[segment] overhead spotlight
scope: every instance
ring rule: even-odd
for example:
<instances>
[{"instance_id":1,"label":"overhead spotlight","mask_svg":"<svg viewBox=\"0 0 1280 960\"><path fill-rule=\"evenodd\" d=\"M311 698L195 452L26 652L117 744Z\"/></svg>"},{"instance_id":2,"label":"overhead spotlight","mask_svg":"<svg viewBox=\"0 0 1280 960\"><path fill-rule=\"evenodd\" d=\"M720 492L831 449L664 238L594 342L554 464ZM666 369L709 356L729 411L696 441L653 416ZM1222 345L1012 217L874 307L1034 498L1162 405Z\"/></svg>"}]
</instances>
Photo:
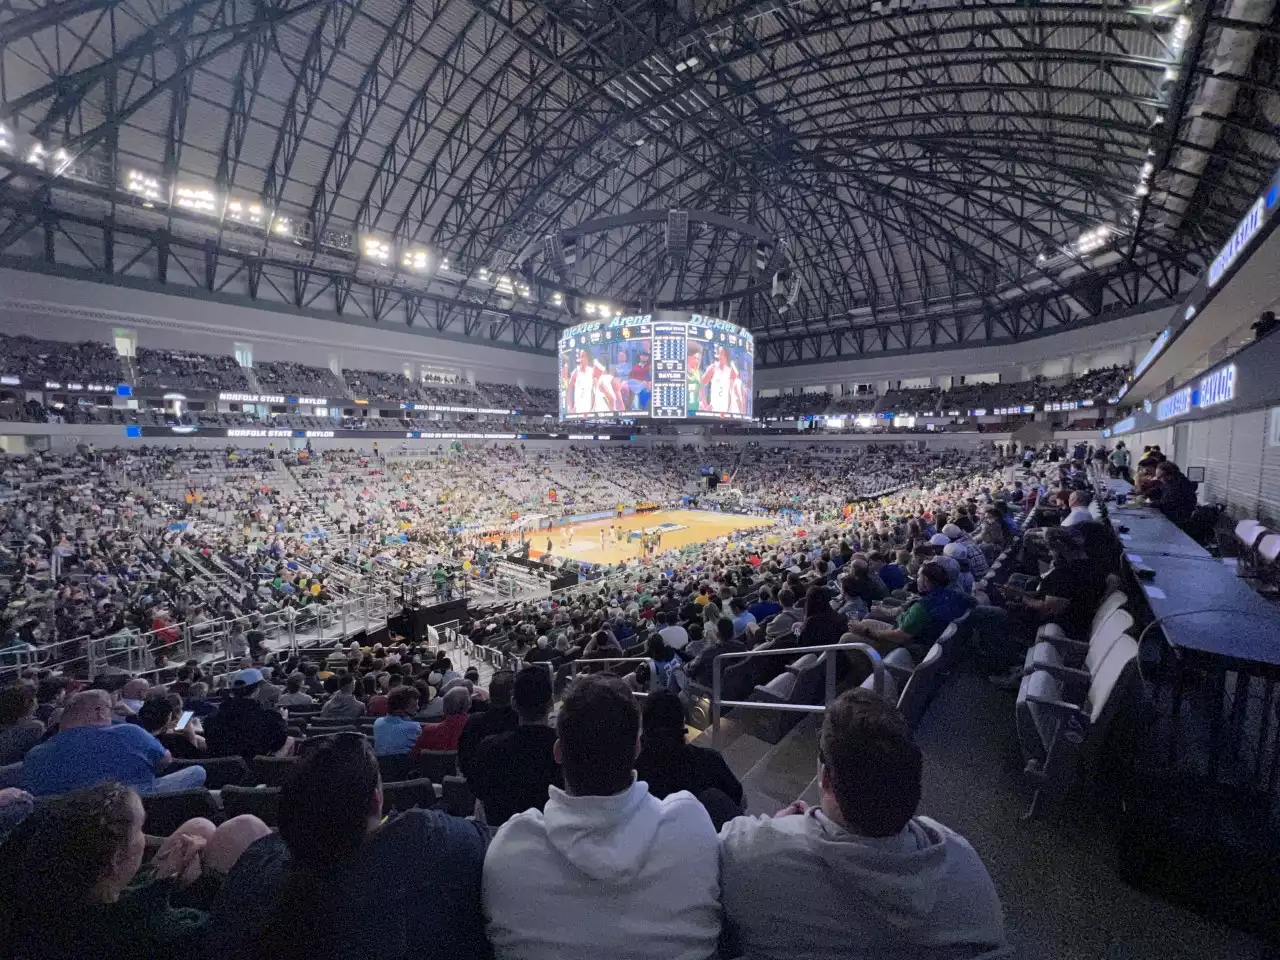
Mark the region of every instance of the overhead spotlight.
<instances>
[{"instance_id":1,"label":"overhead spotlight","mask_svg":"<svg viewBox=\"0 0 1280 960\"><path fill-rule=\"evenodd\" d=\"M450 270L450 262L448 256L441 259L440 270L446 271Z\"/></svg>"},{"instance_id":2,"label":"overhead spotlight","mask_svg":"<svg viewBox=\"0 0 1280 960\"><path fill-rule=\"evenodd\" d=\"M6 124L0 123L0 151L7 153L12 153L15 145L12 132Z\"/></svg>"},{"instance_id":3,"label":"overhead spotlight","mask_svg":"<svg viewBox=\"0 0 1280 960\"><path fill-rule=\"evenodd\" d=\"M1135 189L1135 194L1139 197L1144 197L1148 195L1150 191L1149 185L1142 183Z\"/></svg>"},{"instance_id":4,"label":"overhead spotlight","mask_svg":"<svg viewBox=\"0 0 1280 960\"><path fill-rule=\"evenodd\" d=\"M203 187L184 185L180 185L175 188L174 195L174 204L179 208L206 215L216 215L218 206L217 197L214 191Z\"/></svg>"},{"instance_id":5,"label":"overhead spotlight","mask_svg":"<svg viewBox=\"0 0 1280 960\"><path fill-rule=\"evenodd\" d=\"M288 217L278 216L273 219L271 228L273 233L278 235L287 237L293 235L293 225Z\"/></svg>"},{"instance_id":6,"label":"overhead spotlight","mask_svg":"<svg viewBox=\"0 0 1280 960\"><path fill-rule=\"evenodd\" d=\"M558 291L552 293L552 303L557 306L563 306L563 294Z\"/></svg>"},{"instance_id":7,"label":"overhead spotlight","mask_svg":"<svg viewBox=\"0 0 1280 960\"><path fill-rule=\"evenodd\" d=\"M366 236L361 239L361 252L364 258L380 265L387 265L391 258L391 247L388 241L372 236Z\"/></svg>"},{"instance_id":8,"label":"overhead spotlight","mask_svg":"<svg viewBox=\"0 0 1280 960\"><path fill-rule=\"evenodd\" d=\"M428 253L425 249L417 248L406 249L402 254L401 259L401 266L406 269L420 273L424 272L428 269L429 259Z\"/></svg>"},{"instance_id":9,"label":"overhead spotlight","mask_svg":"<svg viewBox=\"0 0 1280 960\"><path fill-rule=\"evenodd\" d=\"M225 210L225 219L255 227L262 227L265 221L265 213L261 204L234 199L228 199Z\"/></svg>"},{"instance_id":10,"label":"overhead spotlight","mask_svg":"<svg viewBox=\"0 0 1280 960\"><path fill-rule=\"evenodd\" d=\"M26 156L26 163L43 168L45 160L45 149L43 145L37 142L33 144Z\"/></svg>"},{"instance_id":11,"label":"overhead spotlight","mask_svg":"<svg viewBox=\"0 0 1280 960\"><path fill-rule=\"evenodd\" d=\"M61 175L71 164L73 160L72 156L64 148L59 148L54 153L53 157L52 172L56 175Z\"/></svg>"},{"instance_id":12,"label":"overhead spotlight","mask_svg":"<svg viewBox=\"0 0 1280 960\"><path fill-rule=\"evenodd\" d=\"M151 206L156 202L162 200L163 194L161 183L157 178L138 170L128 170L126 175L125 188L127 192L141 198L144 206Z\"/></svg>"},{"instance_id":13,"label":"overhead spotlight","mask_svg":"<svg viewBox=\"0 0 1280 960\"><path fill-rule=\"evenodd\" d=\"M484 280L488 280L489 276L489 271L486 267L481 267L478 272L479 279Z\"/></svg>"}]
</instances>

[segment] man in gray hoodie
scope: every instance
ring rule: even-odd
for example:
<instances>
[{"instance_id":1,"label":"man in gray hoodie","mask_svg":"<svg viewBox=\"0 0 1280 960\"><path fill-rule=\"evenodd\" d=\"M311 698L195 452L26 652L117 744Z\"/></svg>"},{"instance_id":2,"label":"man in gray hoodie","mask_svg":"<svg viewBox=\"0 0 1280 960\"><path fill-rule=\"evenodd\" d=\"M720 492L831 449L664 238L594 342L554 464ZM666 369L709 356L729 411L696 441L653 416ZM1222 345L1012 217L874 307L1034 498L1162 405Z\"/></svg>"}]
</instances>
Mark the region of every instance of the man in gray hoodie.
<instances>
[{"instance_id":1,"label":"man in gray hoodie","mask_svg":"<svg viewBox=\"0 0 1280 960\"><path fill-rule=\"evenodd\" d=\"M743 817L728 822L721 831L722 899L728 933L735 940L733 955L758 960L857 960L968 960L1005 946L1002 910L996 890L978 855L965 840L935 821L914 815L921 796L921 755L904 720L890 703L869 691L853 688L827 709L819 743L821 807L809 809L799 801L773 818Z\"/></svg>"}]
</instances>

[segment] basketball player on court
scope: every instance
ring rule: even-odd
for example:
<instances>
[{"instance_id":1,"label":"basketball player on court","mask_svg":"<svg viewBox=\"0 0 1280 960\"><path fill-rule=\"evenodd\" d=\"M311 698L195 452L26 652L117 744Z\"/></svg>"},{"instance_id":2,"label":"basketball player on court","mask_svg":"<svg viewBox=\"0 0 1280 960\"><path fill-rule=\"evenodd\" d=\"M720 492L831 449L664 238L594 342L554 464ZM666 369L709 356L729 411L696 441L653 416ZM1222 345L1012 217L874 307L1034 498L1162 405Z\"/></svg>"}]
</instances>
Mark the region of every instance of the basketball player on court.
<instances>
[{"instance_id":1,"label":"basketball player on court","mask_svg":"<svg viewBox=\"0 0 1280 960\"><path fill-rule=\"evenodd\" d=\"M720 346L717 350L716 361L703 374L700 382L703 389L704 400L711 411L715 413L741 413L745 408L743 397L744 388L738 370L730 361L727 348Z\"/></svg>"}]
</instances>

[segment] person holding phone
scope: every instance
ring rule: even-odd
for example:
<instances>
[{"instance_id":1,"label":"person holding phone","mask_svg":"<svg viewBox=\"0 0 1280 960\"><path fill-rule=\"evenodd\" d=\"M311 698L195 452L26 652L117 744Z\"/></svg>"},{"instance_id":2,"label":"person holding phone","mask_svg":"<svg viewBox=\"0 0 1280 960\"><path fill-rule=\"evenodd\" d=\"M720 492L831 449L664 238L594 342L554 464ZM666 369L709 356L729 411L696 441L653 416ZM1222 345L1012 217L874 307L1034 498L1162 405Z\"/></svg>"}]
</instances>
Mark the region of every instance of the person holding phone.
<instances>
[{"instance_id":1,"label":"person holding phone","mask_svg":"<svg viewBox=\"0 0 1280 960\"><path fill-rule=\"evenodd\" d=\"M203 735L199 733L199 721L195 719L193 711L183 711L181 699L177 694L155 693L148 697L139 709L136 722L165 746L175 758L180 760L199 759L209 756Z\"/></svg>"}]
</instances>

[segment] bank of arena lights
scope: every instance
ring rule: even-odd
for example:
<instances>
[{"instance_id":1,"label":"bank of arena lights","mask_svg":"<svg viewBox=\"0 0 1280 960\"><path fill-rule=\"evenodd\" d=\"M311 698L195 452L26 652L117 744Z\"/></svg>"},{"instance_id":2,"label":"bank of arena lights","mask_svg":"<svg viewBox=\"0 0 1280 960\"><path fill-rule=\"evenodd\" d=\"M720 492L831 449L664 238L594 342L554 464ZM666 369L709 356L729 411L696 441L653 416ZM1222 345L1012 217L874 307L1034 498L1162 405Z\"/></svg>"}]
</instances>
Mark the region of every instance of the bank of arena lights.
<instances>
[{"instance_id":1,"label":"bank of arena lights","mask_svg":"<svg viewBox=\"0 0 1280 960\"><path fill-rule=\"evenodd\" d=\"M174 205L179 208L203 215L210 216L217 216L219 205L217 194L209 188L191 185L178 185L174 191Z\"/></svg>"},{"instance_id":2,"label":"bank of arena lights","mask_svg":"<svg viewBox=\"0 0 1280 960\"><path fill-rule=\"evenodd\" d=\"M429 264L429 256L427 250L420 248L407 248L402 253L400 261L402 268L418 273L426 272Z\"/></svg>"},{"instance_id":3,"label":"bank of arena lights","mask_svg":"<svg viewBox=\"0 0 1280 960\"><path fill-rule=\"evenodd\" d=\"M145 206L152 206L158 202L163 202L164 192L158 178L135 169L131 169L126 173L125 188L128 193L140 198Z\"/></svg>"},{"instance_id":4,"label":"bank of arena lights","mask_svg":"<svg viewBox=\"0 0 1280 960\"><path fill-rule=\"evenodd\" d=\"M12 130L6 124L0 123L0 152L13 154L15 143Z\"/></svg>"},{"instance_id":5,"label":"bank of arena lights","mask_svg":"<svg viewBox=\"0 0 1280 960\"><path fill-rule=\"evenodd\" d=\"M552 303L556 306L562 306L564 301L563 294L558 291L552 293Z\"/></svg>"},{"instance_id":6,"label":"bank of arena lights","mask_svg":"<svg viewBox=\"0 0 1280 960\"><path fill-rule=\"evenodd\" d=\"M386 241L374 236L366 236L361 239L361 253L362 257L376 264L385 266L390 262L392 253L391 245Z\"/></svg>"},{"instance_id":7,"label":"bank of arena lights","mask_svg":"<svg viewBox=\"0 0 1280 960\"><path fill-rule=\"evenodd\" d=\"M26 163L42 168L44 167L46 152L44 146L37 142L33 143L26 156Z\"/></svg>"},{"instance_id":8,"label":"bank of arena lights","mask_svg":"<svg viewBox=\"0 0 1280 960\"><path fill-rule=\"evenodd\" d=\"M1116 232L1116 228L1108 224L1102 224L1080 235L1073 246L1073 251L1080 257L1094 252L1108 245Z\"/></svg>"},{"instance_id":9,"label":"bank of arena lights","mask_svg":"<svg viewBox=\"0 0 1280 960\"><path fill-rule=\"evenodd\" d=\"M278 216L272 219L271 232L279 236L286 237L292 236L294 232L292 222L288 217Z\"/></svg>"},{"instance_id":10,"label":"bank of arena lights","mask_svg":"<svg viewBox=\"0 0 1280 960\"><path fill-rule=\"evenodd\" d=\"M266 217L261 203L249 202L232 198L228 200L225 209L225 219L254 227L263 227Z\"/></svg>"}]
</instances>

